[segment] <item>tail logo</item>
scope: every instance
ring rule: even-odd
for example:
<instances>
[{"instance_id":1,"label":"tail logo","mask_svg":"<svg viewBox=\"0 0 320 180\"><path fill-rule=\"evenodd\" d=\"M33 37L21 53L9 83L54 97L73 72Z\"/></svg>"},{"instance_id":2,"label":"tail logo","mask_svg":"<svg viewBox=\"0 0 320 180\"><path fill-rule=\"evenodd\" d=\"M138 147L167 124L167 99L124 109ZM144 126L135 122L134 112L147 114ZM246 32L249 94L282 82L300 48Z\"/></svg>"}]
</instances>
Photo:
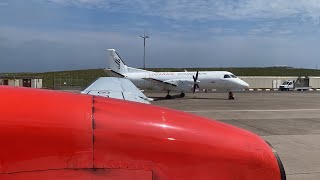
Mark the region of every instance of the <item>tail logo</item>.
<instances>
[{"instance_id":1,"label":"tail logo","mask_svg":"<svg viewBox=\"0 0 320 180\"><path fill-rule=\"evenodd\" d=\"M118 69L120 69L120 62L121 60L119 58L114 60L117 65Z\"/></svg>"}]
</instances>

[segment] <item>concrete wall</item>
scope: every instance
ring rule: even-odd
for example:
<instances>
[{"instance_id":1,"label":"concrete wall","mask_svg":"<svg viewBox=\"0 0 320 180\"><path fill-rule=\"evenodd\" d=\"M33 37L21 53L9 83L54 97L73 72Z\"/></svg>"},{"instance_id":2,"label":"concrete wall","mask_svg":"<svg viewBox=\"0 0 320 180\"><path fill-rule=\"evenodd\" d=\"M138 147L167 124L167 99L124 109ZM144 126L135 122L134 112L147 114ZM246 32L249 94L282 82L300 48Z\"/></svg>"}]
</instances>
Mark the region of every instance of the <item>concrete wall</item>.
<instances>
[{"instance_id":1,"label":"concrete wall","mask_svg":"<svg viewBox=\"0 0 320 180\"><path fill-rule=\"evenodd\" d=\"M16 86L23 86L23 80L21 79L17 80L19 81L19 84Z\"/></svg>"},{"instance_id":2,"label":"concrete wall","mask_svg":"<svg viewBox=\"0 0 320 180\"><path fill-rule=\"evenodd\" d=\"M15 86L15 80L13 79L9 79L8 81L8 85L11 86Z\"/></svg>"},{"instance_id":3,"label":"concrete wall","mask_svg":"<svg viewBox=\"0 0 320 180\"><path fill-rule=\"evenodd\" d=\"M34 88L42 88L42 79L32 79L31 82L31 87Z\"/></svg>"},{"instance_id":4,"label":"concrete wall","mask_svg":"<svg viewBox=\"0 0 320 180\"><path fill-rule=\"evenodd\" d=\"M248 88L271 88L269 89L275 88L279 88L280 85L286 80L295 80L299 77L294 76L282 77L278 77L260 76L241 76L238 78L240 78L249 84L251 86ZM309 86L311 86L313 88L320 88L320 77L309 77Z\"/></svg>"},{"instance_id":5,"label":"concrete wall","mask_svg":"<svg viewBox=\"0 0 320 180\"><path fill-rule=\"evenodd\" d=\"M296 80L298 77L291 76L287 77L280 77L262 76L240 76L239 78L243 80L249 84L249 88L279 88L280 85L286 80Z\"/></svg>"},{"instance_id":6,"label":"concrete wall","mask_svg":"<svg viewBox=\"0 0 320 180\"><path fill-rule=\"evenodd\" d=\"M19 86L20 82L19 79L15 79L14 82L14 86Z\"/></svg>"},{"instance_id":7,"label":"concrete wall","mask_svg":"<svg viewBox=\"0 0 320 180\"><path fill-rule=\"evenodd\" d=\"M309 85L313 88L320 88L320 77L308 77L310 78L309 83Z\"/></svg>"}]
</instances>

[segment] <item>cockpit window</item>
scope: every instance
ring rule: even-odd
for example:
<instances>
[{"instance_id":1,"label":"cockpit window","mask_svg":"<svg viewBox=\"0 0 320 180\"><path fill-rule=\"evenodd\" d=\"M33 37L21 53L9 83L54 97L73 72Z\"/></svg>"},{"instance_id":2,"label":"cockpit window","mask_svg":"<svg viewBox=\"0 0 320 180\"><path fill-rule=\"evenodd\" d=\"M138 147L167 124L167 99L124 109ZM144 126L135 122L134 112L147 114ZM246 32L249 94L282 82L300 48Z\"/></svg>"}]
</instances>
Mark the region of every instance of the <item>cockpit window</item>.
<instances>
[{"instance_id":1,"label":"cockpit window","mask_svg":"<svg viewBox=\"0 0 320 180\"><path fill-rule=\"evenodd\" d=\"M231 76L227 74L226 75L225 73L224 78L231 78Z\"/></svg>"},{"instance_id":2,"label":"cockpit window","mask_svg":"<svg viewBox=\"0 0 320 180\"><path fill-rule=\"evenodd\" d=\"M225 73L224 78L237 78L235 75L231 74L226 74Z\"/></svg>"}]
</instances>

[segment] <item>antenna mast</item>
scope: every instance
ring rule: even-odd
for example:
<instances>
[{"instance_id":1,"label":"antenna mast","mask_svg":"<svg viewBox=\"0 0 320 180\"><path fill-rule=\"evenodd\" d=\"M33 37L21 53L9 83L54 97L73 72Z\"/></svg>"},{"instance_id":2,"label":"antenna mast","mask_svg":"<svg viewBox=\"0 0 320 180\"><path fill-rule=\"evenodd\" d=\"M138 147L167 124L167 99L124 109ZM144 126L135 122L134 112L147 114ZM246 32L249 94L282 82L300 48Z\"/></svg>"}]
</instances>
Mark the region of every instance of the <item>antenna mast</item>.
<instances>
[{"instance_id":1,"label":"antenna mast","mask_svg":"<svg viewBox=\"0 0 320 180\"><path fill-rule=\"evenodd\" d=\"M143 56L144 60L144 64L143 69L146 69L146 50L145 52L146 44L146 39L150 37L147 35L146 35L145 31L143 36L138 36L141 38L143 38L144 42L144 58Z\"/></svg>"}]
</instances>

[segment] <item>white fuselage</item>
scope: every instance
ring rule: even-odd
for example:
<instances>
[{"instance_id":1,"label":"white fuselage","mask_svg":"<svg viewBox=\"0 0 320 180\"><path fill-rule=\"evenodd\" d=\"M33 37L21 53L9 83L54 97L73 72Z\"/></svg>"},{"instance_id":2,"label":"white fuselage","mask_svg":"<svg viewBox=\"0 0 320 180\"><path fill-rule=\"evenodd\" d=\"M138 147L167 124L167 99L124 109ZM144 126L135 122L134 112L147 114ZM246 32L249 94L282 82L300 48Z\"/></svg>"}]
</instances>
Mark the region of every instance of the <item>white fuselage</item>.
<instances>
[{"instance_id":1,"label":"white fuselage","mask_svg":"<svg viewBox=\"0 0 320 180\"><path fill-rule=\"evenodd\" d=\"M136 86L142 89L157 89L173 91L182 92L191 92L194 84L193 76L195 76L197 72L153 72L147 71L149 72L142 72L130 73L124 74L126 78L130 79ZM229 91L234 90L241 90L249 87L247 83L236 77L231 73L226 71L200 71L198 77L198 84L201 89L213 89ZM145 78L150 78L159 80L175 84L178 86L174 87L169 85L165 86L160 85L144 79ZM229 75L229 77L230 78L225 78L225 75ZM235 77L230 76L231 75Z\"/></svg>"},{"instance_id":2,"label":"white fuselage","mask_svg":"<svg viewBox=\"0 0 320 180\"><path fill-rule=\"evenodd\" d=\"M112 75L118 76L126 78L132 81L134 85L141 89L158 89L167 91L184 92L189 92L199 88L200 89L214 89L227 91L247 89L249 85L231 73L226 71L199 71L197 77L197 72L155 72L129 67L126 65L114 49L108 49L109 55L110 57L108 62L110 69L107 69L107 72L111 73L111 77Z\"/></svg>"}]
</instances>

